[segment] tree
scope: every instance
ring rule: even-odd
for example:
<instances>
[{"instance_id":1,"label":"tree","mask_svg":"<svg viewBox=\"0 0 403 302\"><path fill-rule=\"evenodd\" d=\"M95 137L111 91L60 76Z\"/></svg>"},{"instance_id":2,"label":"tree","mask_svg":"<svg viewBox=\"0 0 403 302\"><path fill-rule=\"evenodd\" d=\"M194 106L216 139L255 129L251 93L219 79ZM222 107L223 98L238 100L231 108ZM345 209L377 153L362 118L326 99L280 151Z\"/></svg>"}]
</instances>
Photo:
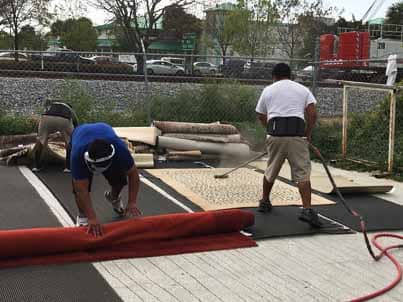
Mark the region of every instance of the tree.
<instances>
[{"instance_id":1,"label":"tree","mask_svg":"<svg viewBox=\"0 0 403 302\"><path fill-rule=\"evenodd\" d=\"M276 4L278 9L281 13L280 18L281 23L277 24L277 33L278 43L276 43L284 54L291 59L295 57L297 50L302 44L302 37L303 29L298 26L298 19L300 12L301 4L300 0L277 0Z\"/></svg>"},{"instance_id":2,"label":"tree","mask_svg":"<svg viewBox=\"0 0 403 302\"><path fill-rule=\"evenodd\" d=\"M316 39L319 38L320 34L329 30L326 25L327 17L333 12L334 8L323 8L323 0L306 1L308 0L277 0L276 3L279 12L281 12L280 20L282 21L282 25L278 25L278 39L281 50L291 59L295 58L298 55L306 57L307 56L313 57Z\"/></svg>"},{"instance_id":3,"label":"tree","mask_svg":"<svg viewBox=\"0 0 403 302\"><path fill-rule=\"evenodd\" d=\"M40 34L37 34L32 26L28 25L21 27L21 29L19 35L20 40L19 44L21 48L21 49L38 50L43 50L43 47L45 44Z\"/></svg>"},{"instance_id":4,"label":"tree","mask_svg":"<svg viewBox=\"0 0 403 302\"><path fill-rule=\"evenodd\" d=\"M273 26L278 19L278 12L274 3L270 0L238 0L238 10L234 12L236 21L238 20L240 30L238 38L234 42L234 47L239 53L253 57L257 55L261 56L265 56L272 53L272 43L267 42L274 40L273 33Z\"/></svg>"},{"instance_id":5,"label":"tree","mask_svg":"<svg viewBox=\"0 0 403 302\"><path fill-rule=\"evenodd\" d=\"M299 52L300 57L309 57L314 59L315 49L317 41L322 34L328 33L332 33L333 29L334 21L327 17L336 9L332 7L324 8L322 1L315 1L304 6L304 10L300 15L298 19L298 23L300 27L304 29L303 38L303 43L302 47Z\"/></svg>"},{"instance_id":6,"label":"tree","mask_svg":"<svg viewBox=\"0 0 403 302\"><path fill-rule=\"evenodd\" d=\"M386 16L386 23L389 24L398 24L403 25L403 1L399 1L401 2L395 3L390 7L388 9Z\"/></svg>"},{"instance_id":7,"label":"tree","mask_svg":"<svg viewBox=\"0 0 403 302\"><path fill-rule=\"evenodd\" d=\"M12 38L8 33L4 31L0 31L0 49L10 49L12 46Z\"/></svg>"},{"instance_id":8,"label":"tree","mask_svg":"<svg viewBox=\"0 0 403 302\"><path fill-rule=\"evenodd\" d=\"M157 24L160 20L163 14L166 5L164 0L93 0L96 7L100 8L113 16L113 20L120 29L131 52L141 52L144 47L145 51L152 42L152 38L156 36ZM180 7L185 7L193 2L193 0L174 0L170 5L176 5ZM136 57L139 74L143 72L143 56L137 55Z\"/></svg>"},{"instance_id":9,"label":"tree","mask_svg":"<svg viewBox=\"0 0 403 302\"><path fill-rule=\"evenodd\" d=\"M59 38L63 45L70 49L76 50L87 51L94 51L96 47L97 36L97 32L93 26L92 21L83 17L78 19L70 18L64 21L60 20L56 20L50 27L51 31L50 32L53 37Z\"/></svg>"},{"instance_id":10,"label":"tree","mask_svg":"<svg viewBox=\"0 0 403 302\"><path fill-rule=\"evenodd\" d=\"M47 8L48 4L50 0L0 0L0 17L3 21L10 29L12 33L14 41L14 49L17 50L20 48L19 42L20 40L19 36L21 28L29 22L35 20L42 24L49 16ZM18 60L18 56L16 56L16 60Z\"/></svg>"},{"instance_id":11,"label":"tree","mask_svg":"<svg viewBox=\"0 0 403 302\"><path fill-rule=\"evenodd\" d=\"M85 16L87 12L87 5L86 1L76 0L70 0L66 1L57 1L54 6L54 14L59 17L60 16L67 16L67 18L72 19L78 19L82 16Z\"/></svg>"},{"instance_id":12,"label":"tree","mask_svg":"<svg viewBox=\"0 0 403 302\"><path fill-rule=\"evenodd\" d=\"M238 36L241 31L242 24L239 21L239 19L241 12L235 8L230 10L228 9L222 9L216 10L212 13L208 14L206 18L206 30L207 34L210 38L212 45L217 44L220 50L221 54L224 58L226 57L231 45L233 45L235 40Z\"/></svg>"},{"instance_id":13,"label":"tree","mask_svg":"<svg viewBox=\"0 0 403 302\"><path fill-rule=\"evenodd\" d=\"M93 51L96 49L97 33L93 26L92 21L83 17L78 19L69 19L65 21L66 31L62 33L61 38L62 43L69 49L85 51Z\"/></svg>"},{"instance_id":14,"label":"tree","mask_svg":"<svg viewBox=\"0 0 403 302\"><path fill-rule=\"evenodd\" d=\"M200 35L202 31L202 21L195 16L191 14L186 13L184 7L177 5L171 5L164 8L163 21L163 32L174 34L177 39L182 39L185 33L195 33L198 35Z\"/></svg>"}]
</instances>

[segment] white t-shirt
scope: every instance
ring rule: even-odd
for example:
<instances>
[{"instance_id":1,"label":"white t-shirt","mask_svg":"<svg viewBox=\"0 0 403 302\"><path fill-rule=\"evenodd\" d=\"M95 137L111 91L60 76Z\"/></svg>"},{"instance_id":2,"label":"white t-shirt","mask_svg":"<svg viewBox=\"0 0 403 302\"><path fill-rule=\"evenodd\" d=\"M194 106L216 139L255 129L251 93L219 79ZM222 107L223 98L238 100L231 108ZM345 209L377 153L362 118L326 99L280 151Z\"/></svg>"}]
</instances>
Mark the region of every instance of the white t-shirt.
<instances>
[{"instance_id":1,"label":"white t-shirt","mask_svg":"<svg viewBox=\"0 0 403 302\"><path fill-rule=\"evenodd\" d=\"M275 117L286 117L295 116L304 119L305 108L310 104L316 104L317 101L308 88L296 82L286 79L272 83L274 84L268 86L263 90L256 107L256 112L267 115L268 119Z\"/></svg>"}]
</instances>

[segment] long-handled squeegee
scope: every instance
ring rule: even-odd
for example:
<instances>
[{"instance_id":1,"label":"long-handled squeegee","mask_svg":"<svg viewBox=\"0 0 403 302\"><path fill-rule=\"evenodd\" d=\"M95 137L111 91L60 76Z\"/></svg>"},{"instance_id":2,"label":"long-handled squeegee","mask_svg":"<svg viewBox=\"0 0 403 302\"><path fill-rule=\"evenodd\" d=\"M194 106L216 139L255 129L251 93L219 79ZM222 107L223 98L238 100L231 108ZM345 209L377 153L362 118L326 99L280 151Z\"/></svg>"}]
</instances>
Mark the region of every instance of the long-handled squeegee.
<instances>
[{"instance_id":1,"label":"long-handled squeegee","mask_svg":"<svg viewBox=\"0 0 403 302\"><path fill-rule=\"evenodd\" d=\"M223 174L215 175L214 174L214 178L218 178L220 179L227 178L229 174L241 168L258 159L266 155L267 153L268 152L264 152L243 163L236 167L230 170Z\"/></svg>"}]
</instances>

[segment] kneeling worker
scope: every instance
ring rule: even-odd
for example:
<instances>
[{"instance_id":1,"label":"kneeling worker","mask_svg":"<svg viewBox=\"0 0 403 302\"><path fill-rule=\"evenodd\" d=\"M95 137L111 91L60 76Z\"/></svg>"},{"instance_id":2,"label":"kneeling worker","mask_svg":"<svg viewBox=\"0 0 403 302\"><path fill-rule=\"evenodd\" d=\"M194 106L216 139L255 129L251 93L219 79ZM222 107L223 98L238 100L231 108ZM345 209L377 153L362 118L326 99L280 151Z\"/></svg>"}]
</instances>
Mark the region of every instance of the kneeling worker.
<instances>
[{"instance_id":1,"label":"kneeling worker","mask_svg":"<svg viewBox=\"0 0 403 302\"><path fill-rule=\"evenodd\" d=\"M71 169L73 188L75 199L79 212L77 219L77 225L82 226L88 226L88 233L98 236L102 236L102 228L100 223L93 208L90 194L91 190L92 179L94 174L103 174L111 187L110 191L105 192L105 197L107 201L111 203L113 209L119 216L131 215L135 217L141 214L136 204L139 187L139 175L132 156L124 142L117 136L112 127L104 123L94 123L92 124L84 124L76 128L72 134L71 145ZM123 205L120 195L122 188L128 184L128 200L126 208Z\"/></svg>"},{"instance_id":2,"label":"kneeling worker","mask_svg":"<svg viewBox=\"0 0 403 302\"><path fill-rule=\"evenodd\" d=\"M69 172L70 154L70 139L74 128L78 126L78 119L71 105L61 102L52 102L46 109L42 115L39 123L37 141L33 150L34 162L34 166L32 170L33 172L39 171L42 167L42 162L43 152L48 145L49 135L58 132L62 133L65 145L66 151L65 172Z\"/></svg>"},{"instance_id":3,"label":"kneeling worker","mask_svg":"<svg viewBox=\"0 0 403 302\"><path fill-rule=\"evenodd\" d=\"M279 63L274 68L272 72L274 83L264 89L257 104L256 111L259 119L262 124L267 130L266 144L268 155L268 164L263 181L263 193L258 210L261 212L270 212L272 208L269 196L275 180L286 158L290 164L292 180L297 183L302 200L303 206L299 219L308 223L315 227L321 227L317 212L311 206L311 185L310 180L311 166L309 148L311 140L312 131L316 122L316 110L315 108L316 100L308 88L291 80L291 71L289 66L284 63ZM305 114L307 120L305 125Z\"/></svg>"}]
</instances>

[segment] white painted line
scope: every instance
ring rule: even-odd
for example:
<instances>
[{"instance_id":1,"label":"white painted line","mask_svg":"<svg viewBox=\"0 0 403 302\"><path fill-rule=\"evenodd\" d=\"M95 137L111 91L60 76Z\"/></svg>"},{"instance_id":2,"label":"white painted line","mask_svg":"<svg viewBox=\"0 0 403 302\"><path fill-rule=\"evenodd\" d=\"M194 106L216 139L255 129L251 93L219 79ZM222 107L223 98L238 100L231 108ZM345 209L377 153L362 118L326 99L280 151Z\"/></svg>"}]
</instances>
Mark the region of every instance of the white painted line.
<instances>
[{"instance_id":1,"label":"white painted line","mask_svg":"<svg viewBox=\"0 0 403 302\"><path fill-rule=\"evenodd\" d=\"M318 216L325 220L332 222L332 223L337 225L343 227L343 229L350 229L350 228L334 220L330 219L330 218L319 213L318 212Z\"/></svg>"},{"instance_id":2,"label":"white painted line","mask_svg":"<svg viewBox=\"0 0 403 302\"><path fill-rule=\"evenodd\" d=\"M28 181L33 187L48 206L53 214L54 214L62 225L66 227L74 226L74 224L70 217L65 210L60 204L58 200L54 196L48 189L29 168L20 165L19 169ZM129 299L119 293L115 285L111 283L110 278L108 278L109 274L103 268L107 267L108 262L99 262L97 263L92 263L93 267L97 270L102 277L111 287L115 292L124 302L129 301ZM124 286L122 282L118 279L119 288Z\"/></svg>"},{"instance_id":3,"label":"white painted line","mask_svg":"<svg viewBox=\"0 0 403 302\"><path fill-rule=\"evenodd\" d=\"M201 161L197 161L193 163L198 164L204 167L212 169L214 169L216 168L212 166L205 163Z\"/></svg>"},{"instance_id":4,"label":"white painted line","mask_svg":"<svg viewBox=\"0 0 403 302\"><path fill-rule=\"evenodd\" d=\"M74 224L70 217L65 210L60 204L58 200L54 196L42 182L38 178L30 169L24 166L19 166L19 169L28 181L38 193L48 206L52 212L57 218L61 224L65 227L70 226L74 226Z\"/></svg>"},{"instance_id":5,"label":"white painted line","mask_svg":"<svg viewBox=\"0 0 403 302\"><path fill-rule=\"evenodd\" d=\"M141 182L142 182L150 187L162 195L167 198L175 204L182 208L186 211L190 213L193 213L194 211L179 201L163 190L149 180L144 177L145 176L140 175L140 178Z\"/></svg>"},{"instance_id":6,"label":"white painted line","mask_svg":"<svg viewBox=\"0 0 403 302\"><path fill-rule=\"evenodd\" d=\"M146 178L144 176L140 175L140 180L145 184L149 186L156 191L162 195L167 198L174 203L185 210L190 213L194 213L194 211L176 199L166 192L150 181ZM249 233L245 231L241 230L240 233L245 236L249 237L253 235L252 233Z\"/></svg>"}]
</instances>

